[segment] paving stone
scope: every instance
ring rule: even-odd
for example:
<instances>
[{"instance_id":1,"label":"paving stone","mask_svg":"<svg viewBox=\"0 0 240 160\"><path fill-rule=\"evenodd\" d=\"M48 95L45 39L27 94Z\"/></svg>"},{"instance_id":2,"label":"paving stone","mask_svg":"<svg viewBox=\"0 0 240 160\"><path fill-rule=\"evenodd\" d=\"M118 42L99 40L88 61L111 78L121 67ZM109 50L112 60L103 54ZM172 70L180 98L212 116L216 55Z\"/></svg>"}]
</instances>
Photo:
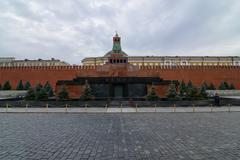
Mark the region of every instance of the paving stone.
<instances>
[{"instance_id":1,"label":"paving stone","mask_svg":"<svg viewBox=\"0 0 240 160\"><path fill-rule=\"evenodd\" d=\"M67 159L105 160L146 159L154 160L163 159L193 159L197 160L202 159L216 159L221 160L240 159L240 131L239 127L240 121L240 112L220 112L216 113L106 113L77 113L72 114L56 113L26 113L0 113L0 160L19 159L46 159L50 160Z\"/></svg>"}]
</instances>

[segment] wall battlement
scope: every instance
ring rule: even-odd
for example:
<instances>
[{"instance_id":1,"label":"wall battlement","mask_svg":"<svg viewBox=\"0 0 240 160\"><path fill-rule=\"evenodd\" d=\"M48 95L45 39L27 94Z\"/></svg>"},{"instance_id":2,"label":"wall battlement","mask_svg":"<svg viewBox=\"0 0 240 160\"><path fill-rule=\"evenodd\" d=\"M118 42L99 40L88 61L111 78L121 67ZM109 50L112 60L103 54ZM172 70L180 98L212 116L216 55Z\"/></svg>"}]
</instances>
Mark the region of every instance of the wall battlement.
<instances>
[{"instance_id":1,"label":"wall battlement","mask_svg":"<svg viewBox=\"0 0 240 160\"><path fill-rule=\"evenodd\" d=\"M71 65L69 66L22 66L18 67L14 66L8 67L0 67L0 70L19 70L36 69L53 69L62 70L66 69L67 70L76 69L80 70L91 69L95 69L103 66L94 66L76 65ZM185 66L179 65L173 66L167 65L163 65L161 66L136 66L137 68L142 69L163 69L161 70L168 69L240 69L240 66L223 65L221 66L190 66L192 65Z\"/></svg>"},{"instance_id":2,"label":"wall battlement","mask_svg":"<svg viewBox=\"0 0 240 160\"><path fill-rule=\"evenodd\" d=\"M190 66L184 66L180 65L172 66L165 65L163 66L139 66L139 69L164 69L162 70L167 69L240 69L240 66L232 66L228 65L218 66L194 66L188 65Z\"/></svg>"},{"instance_id":3,"label":"wall battlement","mask_svg":"<svg viewBox=\"0 0 240 160\"><path fill-rule=\"evenodd\" d=\"M0 67L0 70L5 70L3 69L7 70L6 69L12 70L16 69L15 70L19 69L20 70L27 69L25 70L30 69L94 69L97 67L95 66L90 66L78 65L74 66L72 65L70 66L23 66L15 67L17 66L5 67Z\"/></svg>"}]
</instances>

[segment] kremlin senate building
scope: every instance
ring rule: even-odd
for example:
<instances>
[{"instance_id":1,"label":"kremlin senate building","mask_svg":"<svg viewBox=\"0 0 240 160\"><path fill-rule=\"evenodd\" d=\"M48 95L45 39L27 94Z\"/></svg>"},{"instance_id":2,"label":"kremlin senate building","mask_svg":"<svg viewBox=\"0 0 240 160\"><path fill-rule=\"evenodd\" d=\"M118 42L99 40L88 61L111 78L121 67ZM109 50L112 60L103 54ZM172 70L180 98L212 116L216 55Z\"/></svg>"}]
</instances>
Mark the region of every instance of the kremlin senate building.
<instances>
[{"instance_id":1,"label":"kremlin senate building","mask_svg":"<svg viewBox=\"0 0 240 160\"><path fill-rule=\"evenodd\" d=\"M219 57L213 56L134 56L130 56L121 49L121 39L117 32L113 39L113 45L112 49L101 57L87 57L82 60L82 65L71 65L66 62L55 59L45 60L40 59L36 60L16 60L12 57L0 58L0 84L4 84L8 80L14 90L21 79L23 83L30 82L32 86L36 85L38 83L44 84L48 81L57 93L63 85L65 86L69 93L69 98L76 99L80 97L86 82L90 85L94 93L94 97L114 97L137 98L144 97L147 93L150 87L154 87L160 97L164 97L171 83L175 83L177 85L182 81L187 82L191 81L194 85L199 86L204 83L209 85L212 84L217 87L223 82L226 82L233 85L238 89L240 89L240 57L232 56Z\"/></svg>"}]
</instances>

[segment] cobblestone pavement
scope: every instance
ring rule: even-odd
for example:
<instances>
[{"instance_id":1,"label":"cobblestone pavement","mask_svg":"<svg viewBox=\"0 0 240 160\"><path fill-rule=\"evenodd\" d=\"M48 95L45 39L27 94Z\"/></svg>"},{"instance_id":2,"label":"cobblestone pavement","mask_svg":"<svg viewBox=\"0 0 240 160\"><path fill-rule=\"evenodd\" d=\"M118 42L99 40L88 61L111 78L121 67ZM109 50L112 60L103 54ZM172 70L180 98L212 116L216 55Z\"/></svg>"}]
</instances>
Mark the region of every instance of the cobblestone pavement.
<instances>
[{"instance_id":1,"label":"cobblestone pavement","mask_svg":"<svg viewBox=\"0 0 240 160\"><path fill-rule=\"evenodd\" d=\"M59 160L64 159L85 159L91 160L96 159L109 160L116 159L123 160L146 159L153 160L164 159L171 160L175 159L194 160L206 159L217 160L225 160L240 159L240 112L220 112L216 113L127 113L123 114L115 113L79 113L75 114L53 113L7 113L0 113L0 160L23 159L35 159L50 160L55 159Z\"/></svg>"}]
</instances>

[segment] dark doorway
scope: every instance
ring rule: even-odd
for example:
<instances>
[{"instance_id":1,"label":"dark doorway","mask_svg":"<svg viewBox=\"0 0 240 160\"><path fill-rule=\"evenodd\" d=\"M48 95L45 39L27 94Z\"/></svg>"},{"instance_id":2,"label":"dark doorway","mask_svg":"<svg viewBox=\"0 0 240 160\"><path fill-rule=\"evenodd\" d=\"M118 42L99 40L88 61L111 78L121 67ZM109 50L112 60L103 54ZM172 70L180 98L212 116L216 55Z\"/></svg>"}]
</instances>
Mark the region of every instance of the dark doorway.
<instances>
[{"instance_id":1,"label":"dark doorway","mask_svg":"<svg viewBox=\"0 0 240 160\"><path fill-rule=\"evenodd\" d=\"M114 97L117 98L122 98L123 96L123 90L124 86L122 85L114 85Z\"/></svg>"}]
</instances>

